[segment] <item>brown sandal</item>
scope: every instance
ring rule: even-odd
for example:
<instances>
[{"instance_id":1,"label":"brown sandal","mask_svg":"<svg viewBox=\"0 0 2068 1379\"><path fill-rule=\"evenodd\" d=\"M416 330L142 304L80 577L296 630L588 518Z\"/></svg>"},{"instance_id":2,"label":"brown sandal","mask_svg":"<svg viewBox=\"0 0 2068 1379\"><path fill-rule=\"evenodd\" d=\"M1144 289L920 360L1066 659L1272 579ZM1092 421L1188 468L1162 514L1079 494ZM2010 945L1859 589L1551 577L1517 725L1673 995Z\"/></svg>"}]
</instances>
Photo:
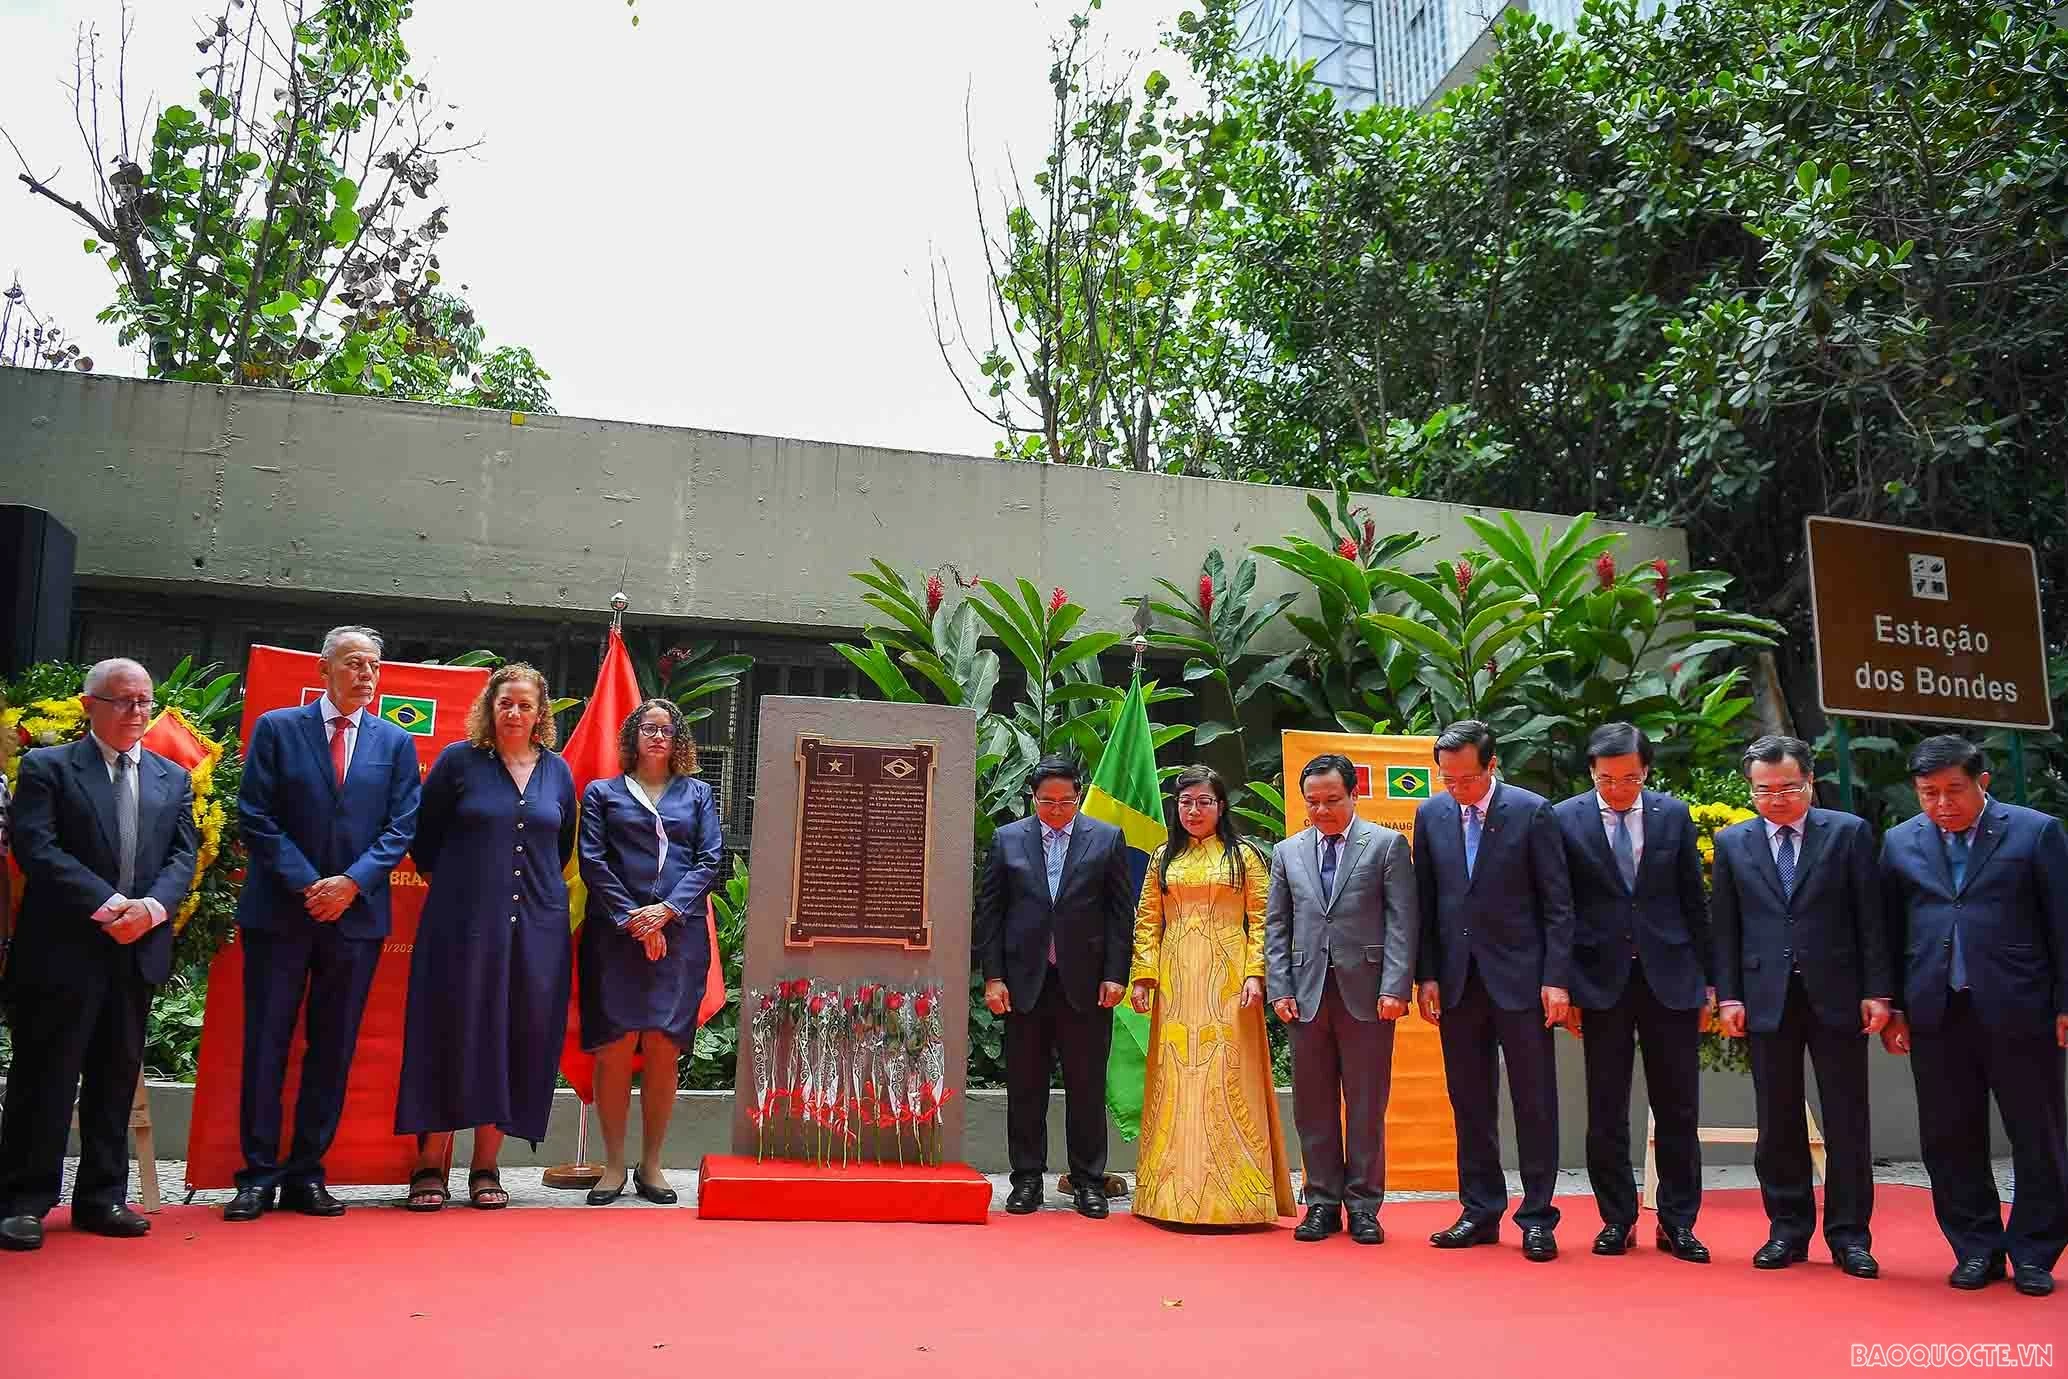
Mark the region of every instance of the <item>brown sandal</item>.
<instances>
[{"instance_id":1,"label":"brown sandal","mask_svg":"<svg viewBox=\"0 0 2068 1379\"><path fill-rule=\"evenodd\" d=\"M430 1212L440 1210L449 1199L446 1176L442 1170L424 1168L412 1173L408 1185L408 1199L405 1204L406 1209L417 1212Z\"/></svg>"},{"instance_id":2,"label":"brown sandal","mask_svg":"<svg viewBox=\"0 0 2068 1379\"><path fill-rule=\"evenodd\" d=\"M509 1204L509 1195L500 1182L499 1169L475 1169L468 1174L468 1192L471 1205L477 1209L490 1210L506 1208Z\"/></svg>"}]
</instances>

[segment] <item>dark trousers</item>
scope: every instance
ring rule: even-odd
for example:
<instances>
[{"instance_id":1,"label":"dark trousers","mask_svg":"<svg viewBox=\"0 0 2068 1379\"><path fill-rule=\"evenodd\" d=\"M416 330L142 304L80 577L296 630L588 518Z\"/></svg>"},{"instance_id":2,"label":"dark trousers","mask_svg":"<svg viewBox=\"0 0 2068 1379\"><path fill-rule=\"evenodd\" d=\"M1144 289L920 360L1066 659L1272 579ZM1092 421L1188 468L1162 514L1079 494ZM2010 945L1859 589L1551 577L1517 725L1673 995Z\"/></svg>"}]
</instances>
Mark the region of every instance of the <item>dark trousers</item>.
<instances>
[{"instance_id":1,"label":"dark trousers","mask_svg":"<svg viewBox=\"0 0 2068 1379\"><path fill-rule=\"evenodd\" d=\"M1005 1016L1005 1047L1008 1088L1007 1135L1011 1179L1015 1184L1041 1178L1047 1167L1047 1109L1052 1068L1060 1054L1066 1101L1066 1140L1069 1172L1075 1186L1100 1186L1105 1175L1107 1158L1106 1068L1114 1028L1110 1009L1077 1010L1064 996L1056 969L1051 965L1032 1011L1014 1011Z\"/></svg>"},{"instance_id":2,"label":"dark trousers","mask_svg":"<svg viewBox=\"0 0 2068 1379\"><path fill-rule=\"evenodd\" d=\"M12 1059L0 1121L0 1215L45 1215L59 1200L74 1099L78 1104L81 1156L72 1196L74 1206L117 1207L127 1202L129 1116L142 1063L151 987L137 971L132 952L125 948L67 972L65 985L12 989L8 998Z\"/></svg>"},{"instance_id":3,"label":"dark trousers","mask_svg":"<svg viewBox=\"0 0 2068 1379\"><path fill-rule=\"evenodd\" d=\"M1582 1009L1582 1045L1588 1104L1585 1159L1603 1224L1629 1227L1639 1218L1639 1200L1631 1156L1631 1097L1636 1053L1641 1049L1656 1146L1658 1221L1664 1229L1692 1228L1701 1202L1701 1161L1698 1137L1699 1011L1670 1009L1658 1001L1639 961L1633 963L1623 994L1612 1007Z\"/></svg>"},{"instance_id":4,"label":"dark trousers","mask_svg":"<svg viewBox=\"0 0 2068 1379\"><path fill-rule=\"evenodd\" d=\"M1816 1207L1805 1107L1805 1055L1813 1066L1821 1104L1826 1153L1824 1236L1834 1255L1848 1246L1872 1247L1869 1226L1873 1204L1867 1037L1856 1028L1836 1029L1817 1019L1799 974L1792 975L1778 1028L1773 1032L1748 1034L1749 1056L1756 1100L1758 1131L1754 1162L1772 1237L1805 1245L1816 1232Z\"/></svg>"},{"instance_id":5,"label":"dark trousers","mask_svg":"<svg viewBox=\"0 0 2068 1379\"><path fill-rule=\"evenodd\" d=\"M1384 1122L1389 1095L1395 1027L1393 1021L1356 1019L1345 1004L1332 971L1325 978L1321 1003L1312 1018L1290 1026L1295 1120L1302 1150L1305 1202L1308 1206L1346 1204L1355 1209L1379 1211L1385 1191Z\"/></svg>"},{"instance_id":6,"label":"dark trousers","mask_svg":"<svg viewBox=\"0 0 2068 1379\"><path fill-rule=\"evenodd\" d=\"M323 1182L322 1160L337 1133L359 1027L382 946L380 939L343 939L332 925L319 925L298 934L241 929L238 940L244 949L244 1034L240 1126L245 1167L236 1176L240 1187L270 1188L281 1183L306 1184ZM298 1014L304 1019L306 1042L296 1104L292 1144L285 1164L279 1160L283 1114L282 1097L288 1059Z\"/></svg>"},{"instance_id":7,"label":"dark trousers","mask_svg":"<svg viewBox=\"0 0 2068 1379\"><path fill-rule=\"evenodd\" d=\"M2049 1030L2002 1034L1982 1025L1968 993L1950 993L1943 1023L1934 1031L1913 1031L1911 1062L1916 1087L1923 1154L1938 1222L1958 1260L2005 1252L2013 1263L2051 1270L2068 1244L2068 1118L2064 1110L2064 1055ZM1992 1092L2011 1142L2016 1195L2006 1224L1992 1172L1988 1105Z\"/></svg>"},{"instance_id":8,"label":"dark trousers","mask_svg":"<svg viewBox=\"0 0 2068 1379\"><path fill-rule=\"evenodd\" d=\"M1517 1226L1555 1228L1561 1216L1553 1201L1559 1159L1558 1110L1553 1032L1544 1026L1540 1008L1512 1012L1494 1006L1474 964L1469 968L1459 1002L1442 1009L1439 1031L1456 1132L1461 1205L1474 1220L1497 1219L1506 1211L1507 1191L1500 1160L1497 1103L1502 1065L1505 1061L1516 1132L1524 1201L1514 1217Z\"/></svg>"}]
</instances>

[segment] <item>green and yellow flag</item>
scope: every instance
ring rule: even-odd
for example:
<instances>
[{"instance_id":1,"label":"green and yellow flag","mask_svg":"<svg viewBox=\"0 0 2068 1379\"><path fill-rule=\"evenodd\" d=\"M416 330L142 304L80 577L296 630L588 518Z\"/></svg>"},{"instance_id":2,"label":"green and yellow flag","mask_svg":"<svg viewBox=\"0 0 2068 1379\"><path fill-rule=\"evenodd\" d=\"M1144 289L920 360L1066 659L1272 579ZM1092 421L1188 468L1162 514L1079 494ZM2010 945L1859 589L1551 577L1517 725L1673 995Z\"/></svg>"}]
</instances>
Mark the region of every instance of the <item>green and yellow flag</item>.
<instances>
[{"instance_id":1,"label":"green and yellow flag","mask_svg":"<svg viewBox=\"0 0 2068 1379\"><path fill-rule=\"evenodd\" d=\"M1119 827L1125 836L1132 894L1138 897L1152 852L1167 841L1152 735L1138 673L1120 707L1083 806L1084 815ZM1127 1140L1138 1137L1143 1100L1149 1020L1124 1001L1114 1009L1115 1027L1108 1067L1107 1101L1114 1120Z\"/></svg>"}]
</instances>

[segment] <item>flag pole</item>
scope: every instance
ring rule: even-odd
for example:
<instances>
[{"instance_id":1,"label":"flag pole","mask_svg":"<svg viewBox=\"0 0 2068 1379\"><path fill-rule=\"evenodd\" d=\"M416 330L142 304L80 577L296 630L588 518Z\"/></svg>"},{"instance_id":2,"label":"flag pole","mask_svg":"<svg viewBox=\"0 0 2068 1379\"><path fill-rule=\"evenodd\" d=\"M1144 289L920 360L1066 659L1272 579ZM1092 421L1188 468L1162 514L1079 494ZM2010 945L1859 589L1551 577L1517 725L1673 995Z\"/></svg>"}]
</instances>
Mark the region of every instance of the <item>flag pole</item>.
<instances>
[{"instance_id":1,"label":"flag pole","mask_svg":"<svg viewBox=\"0 0 2068 1379\"><path fill-rule=\"evenodd\" d=\"M594 1187L600 1182L605 1165L589 1162L587 1155L587 1120L588 1104L577 1095L577 1133L574 1161L546 1168L541 1177L545 1187L568 1190L586 1190ZM621 587L609 600L611 611L610 631L621 633L623 615L629 606L629 599Z\"/></svg>"}]
</instances>

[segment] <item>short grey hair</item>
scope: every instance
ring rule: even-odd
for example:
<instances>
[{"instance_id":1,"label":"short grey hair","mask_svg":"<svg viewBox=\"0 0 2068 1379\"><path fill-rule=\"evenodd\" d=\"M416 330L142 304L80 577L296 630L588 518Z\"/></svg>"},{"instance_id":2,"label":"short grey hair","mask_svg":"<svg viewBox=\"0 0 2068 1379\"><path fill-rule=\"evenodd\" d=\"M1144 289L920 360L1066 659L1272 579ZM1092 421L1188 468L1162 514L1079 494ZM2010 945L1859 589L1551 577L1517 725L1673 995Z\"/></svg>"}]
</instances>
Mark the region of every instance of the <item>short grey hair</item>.
<instances>
[{"instance_id":1,"label":"short grey hair","mask_svg":"<svg viewBox=\"0 0 2068 1379\"><path fill-rule=\"evenodd\" d=\"M102 693L109 680L119 673L133 671L143 676L148 683L151 678L147 669L134 659L117 657L103 660L90 667L82 687L82 693L92 695Z\"/></svg>"},{"instance_id":2,"label":"short grey hair","mask_svg":"<svg viewBox=\"0 0 2068 1379\"><path fill-rule=\"evenodd\" d=\"M331 628L324 636L321 653L323 659L329 659L339 643L345 638L354 636L364 638L373 645L377 656L384 654L384 642L380 634L372 628L359 625L345 625Z\"/></svg>"}]
</instances>

